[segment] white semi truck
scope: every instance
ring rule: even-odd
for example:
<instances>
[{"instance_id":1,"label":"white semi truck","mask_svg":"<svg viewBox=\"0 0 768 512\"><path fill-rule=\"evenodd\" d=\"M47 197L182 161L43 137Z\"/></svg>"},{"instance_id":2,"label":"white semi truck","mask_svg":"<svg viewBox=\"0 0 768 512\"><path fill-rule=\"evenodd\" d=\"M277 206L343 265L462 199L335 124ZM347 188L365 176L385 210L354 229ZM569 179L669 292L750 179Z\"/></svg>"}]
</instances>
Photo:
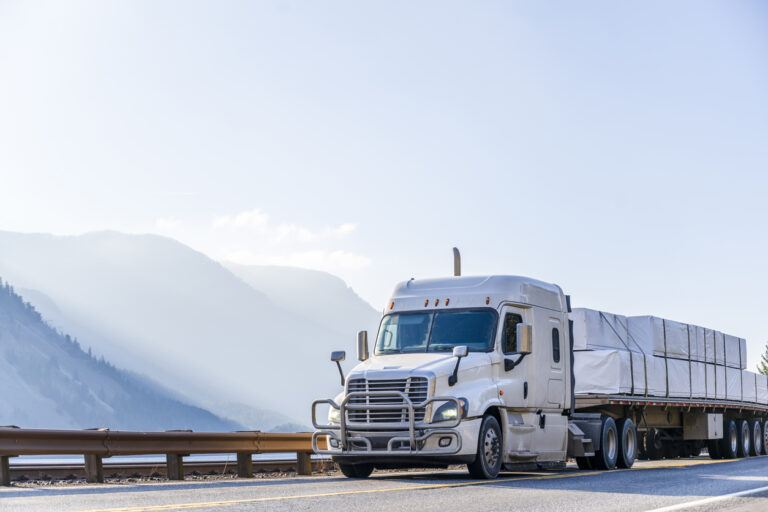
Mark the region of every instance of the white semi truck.
<instances>
[{"instance_id":1,"label":"white semi truck","mask_svg":"<svg viewBox=\"0 0 768 512\"><path fill-rule=\"evenodd\" d=\"M712 458L734 458L765 453L768 436L768 403L716 397L669 396L670 369L665 366L666 393L649 394L647 385L614 391L576 394L580 375L574 369L573 328L570 300L557 285L517 276L460 277L458 251L454 250L454 277L408 281L398 284L386 306L371 354L366 331L357 336L358 365L341 378L344 389L335 399L317 400L312 405L314 451L331 456L347 477L366 478L376 468L438 467L464 463L475 478L495 478L501 470L563 468L572 457L582 469L630 468L636 459L698 455L705 446ZM658 366L637 363L632 371L649 383ZM345 357L345 352L333 352L330 358L338 364ZM327 419L318 420L318 409L328 407ZM586 383L595 375L582 375Z\"/></svg>"}]
</instances>

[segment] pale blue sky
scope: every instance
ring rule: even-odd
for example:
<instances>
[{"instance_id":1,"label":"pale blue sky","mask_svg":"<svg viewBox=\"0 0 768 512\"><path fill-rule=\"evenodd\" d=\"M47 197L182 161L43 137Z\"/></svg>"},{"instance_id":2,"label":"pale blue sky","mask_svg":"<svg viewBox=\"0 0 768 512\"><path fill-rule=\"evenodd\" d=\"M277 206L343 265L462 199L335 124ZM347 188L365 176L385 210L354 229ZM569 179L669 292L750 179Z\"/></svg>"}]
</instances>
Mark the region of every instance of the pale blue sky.
<instances>
[{"instance_id":1,"label":"pale blue sky","mask_svg":"<svg viewBox=\"0 0 768 512\"><path fill-rule=\"evenodd\" d=\"M308 1L248 2L20 2L0 0L0 229L74 234L100 229L158 233L174 237L218 259L300 265L336 272L378 309L397 280L446 274L451 270L450 247L463 249L465 273L513 273L558 282L577 304L630 314L650 313L709 326L749 338L752 363L767 338L768 105L768 4L764 2L330 2Z\"/></svg>"}]
</instances>

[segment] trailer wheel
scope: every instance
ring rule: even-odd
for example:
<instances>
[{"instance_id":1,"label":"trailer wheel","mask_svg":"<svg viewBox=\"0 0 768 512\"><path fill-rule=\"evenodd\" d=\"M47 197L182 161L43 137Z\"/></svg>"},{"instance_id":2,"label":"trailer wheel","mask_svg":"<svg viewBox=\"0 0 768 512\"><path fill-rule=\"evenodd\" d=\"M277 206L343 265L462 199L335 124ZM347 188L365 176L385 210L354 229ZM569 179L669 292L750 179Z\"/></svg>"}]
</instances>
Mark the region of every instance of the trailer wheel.
<instances>
[{"instance_id":1,"label":"trailer wheel","mask_svg":"<svg viewBox=\"0 0 768 512\"><path fill-rule=\"evenodd\" d=\"M346 477L351 478L367 478L372 472L374 468L372 464L345 464L339 463L338 465L340 470Z\"/></svg>"},{"instance_id":2,"label":"trailer wheel","mask_svg":"<svg viewBox=\"0 0 768 512\"><path fill-rule=\"evenodd\" d=\"M731 420L724 420L723 434L723 438L721 439L719 452L722 458L727 459L732 459L737 457L739 441L738 437L738 433L735 421Z\"/></svg>"},{"instance_id":3,"label":"trailer wheel","mask_svg":"<svg viewBox=\"0 0 768 512\"><path fill-rule=\"evenodd\" d=\"M664 454L664 444L661 438L659 430L651 428L647 430L645 446L646 451L650 460L659 460L663 458Z\"/></svg>"},{"instance_id":4,"label":"trailer wheel","mask_svg":"<svg viewBox=\"0 0 768 512\"><path fill-rule=\"evenodd\" d=\"M619 434L619 447L616 464L620 468L631 468L637 455L637 432L633 422L630 418L625 418L618 421L617 426L617 430Z\"/></svg>"},{"instance_id":5,"label":"trailer wheel","mask_svg":"<svg viewBox=\"0 0 768 512\"><path fill-rule=\"evenodd\" d=\"M597 469L608 470L614 469L618 457L619 447L620 446L618 433L615 421L610 417L607 416L603 418L600 438L599 447L595 452L595 456L592 459L592 466Z\"/></svg>"},{"instance_id":6,"label":"trailer wheel","mask_svg":"<svg viewBox=\"0 0 768 512\"><path fill-rule=\"evenodd\" d=\"M478 446L475 461L467 465L469 473L473 478L482 479L493 479L497 477L501 469L502 461L502 436L500 427L496 418L490 415L486 415L483 419L480 429L480 434L478 440Z\"/></svg>"},{"instance_id":7,"label":"trailer wheel","mask_svg":"<svg viewBox=\"0 0 768 512\"><path fill-rule=\"evenodd\" d=\"M720 447L722 439L713 439L707 441L708 451L710 458L716 460L722 458Z\"/></svg>"},{"instance_id":8,"label":"trailer wheel","mask_svg":"<svg viewBox=\"0 0 768 512\"><path fill-rule=\"evenodd\" d=\"M737 420L738 444L737 455L740 458L745 458L750 456L751 444L751 433L749 425L747 421L742 419L743 420Z\"/></svg>"},{"instance_id":9,"label":"trailer wheel","mask_svg":"<svg viewBox=\"0 0 768 512\"><path fill-rule=\"evenodd\" d=\"M751 439L750 456L757 456L761 455L762 451L763 434L760 420L749 420L749 426L751 435Z\"/></svg>"},{"instance_id":10,"label":"trailer wheel","mask_svg":"<svg viewBox=\"0 0 768 512\"><path fill-rule=\"evenodd\" d=\"M768 455L768 420L762 422L762 432L763 436L762 441L762 455Z\"/></svg>"},{"instance_id":11,"label":"trailer wheel","mask_svg":"<svg viewBox=\"0 0 768 512\"><path fill-rule=\"evenodd\" d=\"M638 459L643 460L647 460L648 456L645 445L647 436L647 432L638 432Z\"/></svg>"}]
</instances>

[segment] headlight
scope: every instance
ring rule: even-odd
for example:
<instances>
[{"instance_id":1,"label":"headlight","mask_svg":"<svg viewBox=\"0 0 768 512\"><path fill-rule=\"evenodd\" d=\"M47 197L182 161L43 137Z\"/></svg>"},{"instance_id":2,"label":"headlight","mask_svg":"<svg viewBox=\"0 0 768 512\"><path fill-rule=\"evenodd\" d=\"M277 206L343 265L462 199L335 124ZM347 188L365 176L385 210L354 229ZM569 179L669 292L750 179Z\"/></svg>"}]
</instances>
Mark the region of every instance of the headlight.
<instances>
[{"instance_id":1,"label":"headlight","mask_svg":"<svg viewBox=\"0 0 768 512\"><path fill-rule=\"evenodd\" d=\"M451 401L445 403L437 409L433 416L432 422L455 421L458 417L465 418L468 410L468 401L464 398L460 398L459 401L461 407L461 411L458 410L455 402Z\"/></svg>"},{"instance_id":2,"label":"headlight","mask_svg":"<svg viewBox=\"0 0 768 512\"><path fill-rule=\"evenodd\" d=\"M340 424L340 409L337 409L333 407L331 407L328 414L328 420L329 424Z\"/></svg>"}]
</instances>

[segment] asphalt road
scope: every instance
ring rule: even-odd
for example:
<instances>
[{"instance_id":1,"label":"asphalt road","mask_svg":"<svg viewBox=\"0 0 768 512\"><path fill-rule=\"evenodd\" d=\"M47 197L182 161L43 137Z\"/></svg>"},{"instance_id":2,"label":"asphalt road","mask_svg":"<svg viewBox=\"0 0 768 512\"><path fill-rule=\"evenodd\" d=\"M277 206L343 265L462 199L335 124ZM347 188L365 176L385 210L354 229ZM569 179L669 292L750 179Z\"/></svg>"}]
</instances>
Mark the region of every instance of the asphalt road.
<instances>
[{"instance_id":1,"label":"asphalt road","mask_svg":"<svg viewBox=\"0 0 768 512\"><path fill-rule=\"evenodd\" d=\"M696 459L637 463L631 470L583 472L571 466L565 472L506 473L492 481L477 481L460 471L440 471L377 473L367 480L352 480L341 477L322 476L247 480L160 482L141 484L95 484L58 487L0 488L0 512L54 511L69 512L82 511L139 512L187 510L234 512L249 510L420 511L446 511L547 510L593 512L608 510L644 511L657 509L702 511L715 510L768 510L768 456L734 461L713 461L703 457Z\"/></svg>"}]
</instances>

